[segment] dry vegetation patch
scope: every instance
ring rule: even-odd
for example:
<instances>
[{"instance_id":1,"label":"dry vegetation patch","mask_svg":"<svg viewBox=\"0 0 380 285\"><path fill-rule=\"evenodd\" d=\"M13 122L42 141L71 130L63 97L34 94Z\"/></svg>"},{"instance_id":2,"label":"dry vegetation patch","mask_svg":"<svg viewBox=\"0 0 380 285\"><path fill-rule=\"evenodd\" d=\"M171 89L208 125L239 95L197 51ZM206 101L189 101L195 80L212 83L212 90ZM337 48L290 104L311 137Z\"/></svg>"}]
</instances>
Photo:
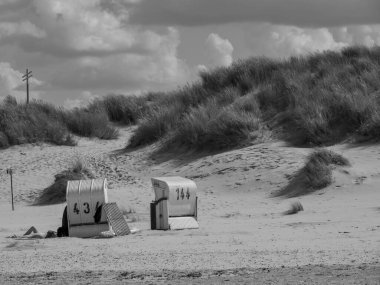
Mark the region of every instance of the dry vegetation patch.
<instances>
[{"instance_id":1,"label":"dry vegetation patch","mask_svg":"<svg viewBox=\"0 0 380 285\"><path fill-rule=\"evenodd\" d=\"M332 167L337 166L344 166L349 165L348 160L342 156L326 149L318 149L308 156L305 166L301 169L292 177L287 186L286 186L279 191L275 193L275 196L295 197L308 194L320 189L324 188L331 184L333 180L332 173Z\"/></svg>"},{"instance_id":2,"label":"dry vegetation patch","mask_svg":"<svg viewBox=\"0 0 380 285\"><path fill-rule=\"evenodd\" d=\"M302 57L292 57L286 60L279 61L262 58L254 58L238 61L227 67L219 68L199 74L202 81L176 91L151 97L150 107L144 109L144 115L138 122L138 128L128 144L127 149L161 141L163 149L181 146L181 149L203 150L208 149L223 149L237 147L248 141L254 142L258 137L251 134L257 130L270 128L277 137L298 146L313 146L330 145L348 139L372 140L380 138L380 80L380 47L369 48L361 47L349 47L337 52L329 51Z\"/></svg>"},{"instance_id":3,"label":"dry vegetation patch","mask_svg":"<svg viewBox=\"0 0 380 285\"><path fill-rule=\"evenodd\" d=\"M128 125L133 123L138 125L126 148L134 148L158 142L162 149L195 150L220 150L238 147L248 142L253 143L262 138L257 135L258 130L269 130L278 138L297 146L319 146L335 144L347 140L380 140L380 47L369 48L357 46L351 46L338 51L329 51L281 60L274 60L266 58L251 58L234 62L231 66L217 68L200 74L200 81L194 83L170 92L153 92L138 96L109 95L92 103L85 108L68 111L40 102L35 102L26 106L9 97L0 106L0 147L23 143L44 141L59 144L74 144L71 134L106 139L112 139L118 136L117 130L109 125L109 121Z\"/></svg>"},{"instance_id":4,"label":"dry vegetation patch","mask_svg":"<svg viewBox=\"0 0 380 285\"><path fill-rule=\"evenodd\" d=\"M0 103L0 148L4 148L13 145L28 143L45 142L61 145L74 145L75 143L68 129L60 120L61 112L58 108L48 104L40 102L33 102L27 105L25 104L17 104L16 100L9 95L1 105Z\"/></svg>"},{"instance_id":5,"label":"dry vegetation patch","mask_svg":"<svg viewBox=\"0 0 380 285\"><path fill-rule=\"evenodd\" d=\"M34 101L28 104L20 104L16 102L15 98L8 96L0 105L0 148L5 148L13 145L44 142L60 145L75 145L76 143L73 138L73 134L80 136L93 137L97 137L101 139L115 139L118 135L118 130L110 126L107 115L103 112L92 112L82 109L78 109L70 111L62 109L41 101Z\"/></svg>"},{"instance_id":6,"label":"dry vegetation patch","mask_svg":"<svg viewBox=\"0 0 380 285\"><path fill-rule=\"evenodd\" d=\"M295 214L299 212L304 210L303 205L298 201L293 202L290 206L290 209L289 209L282 214L286 215L290 215Z\"/></svg>"},{"instance_id":7,"label":"dry vegetation patch","mask_svg":"<svg viewBox=\"0 0 380 285\"><path fill-rule=\"evenodd\" d=\"M103 112L90 112L82 110L76 109L78 110L69 111L63 114L64 122L70 131L75 134L80 136L89 137L95 137L108 140L111 139L116 139L118 136L118 130L110 126L107 115Z\"/></svg>"},{"instance_id":8,"label":"dry vegetation patch","mask_svg":"<svg viewBox=\"0 0 380 285\"><path fill-rule=\"evenodd\" d=\"M34 205L49 205L63 203L66 201L66 194L67 182L73 180L78 180L91 179L95 178L92 173L81 158L78 158L72 165L69 169L61 172L55 175L55 180L53 184L43 190L38 198L34 201Z\"/></svg>"}]
</instances>

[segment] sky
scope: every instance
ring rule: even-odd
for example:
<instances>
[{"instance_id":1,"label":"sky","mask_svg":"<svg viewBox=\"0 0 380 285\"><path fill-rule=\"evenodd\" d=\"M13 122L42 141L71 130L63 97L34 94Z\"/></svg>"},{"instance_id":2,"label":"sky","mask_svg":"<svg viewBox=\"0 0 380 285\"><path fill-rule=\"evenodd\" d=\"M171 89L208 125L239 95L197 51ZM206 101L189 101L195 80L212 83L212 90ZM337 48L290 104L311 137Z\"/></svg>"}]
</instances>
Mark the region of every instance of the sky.
<instances>
[{"instance_id":1,"label":"sky","mask_svg":"<svg viewBox=\"0 0 380 285\"><path fill-rule=\"evenodd\" d=\"M68 108L84 106L93 100L109 94L141 95L147 92L170 91L199 80L199 72L210 70L219 66L229 66L235 61L254 56L262 56L281 59L327 50L337 50L353 44L369 46L380 45L380 0L0 0L0 99L12 94L20 103L26 99L25 84L21 79L27 68L32 71L33 76L30 80L31 99L39 99Z\"/></svg>"}]
</instances>

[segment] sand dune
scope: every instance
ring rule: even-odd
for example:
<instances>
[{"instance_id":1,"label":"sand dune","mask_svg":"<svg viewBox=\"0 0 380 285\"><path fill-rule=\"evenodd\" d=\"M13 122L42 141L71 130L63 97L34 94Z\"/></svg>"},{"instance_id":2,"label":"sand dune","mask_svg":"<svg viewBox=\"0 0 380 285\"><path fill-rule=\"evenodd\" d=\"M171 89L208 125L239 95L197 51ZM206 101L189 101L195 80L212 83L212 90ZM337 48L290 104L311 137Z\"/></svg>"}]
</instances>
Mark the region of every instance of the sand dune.
<instances>
[{"instance_id":1,"label":"sand dune","mask_svg":"<svg viewBox=\"0 0 380 285\"><path fill-rule=\"evenodd\" d=\"M0 152L0 246L1 250L0 269L0 283L50 282L57 282L66 279L69 283L89 280L93 283L118 283L125 279L145 283L170 281L184 284L188 281L203 283L232 282L237 281L248 282L255 276L264 282L266 275L271 281L282 280L281 275L289 277L294 267L295 277L288 282L298 282L308 280L308 274L320 274L312 281L322 284L338 280L344 280L360 284L365 278L368 283L380 283L380 191L378 187L380 180L380 145L355 146L339 145L330 148L349 159L351 166L335 169L333 185L312 194L294 199L272 198L271 194L287 184L288 178L302 166L311 149L287 147L281 142L264 143L218 154L200 157L190 156L168 160L153 160L148 156L152 151L151 146L126 153L122 151L131 133L132 128L122 128L120 139L112 141L80 138L77 147L53 146L44 144L15 146ZM109 200L118 202L119 206L136 211L137 220L129 224L142 230L136 234L107 240L68 238L21 241L5 238L12 234L21 234L32 225L42 231L58 228L65 204L38 207L29 205L42 190L53 182L55 174L66 169L78 157L83 157L97 177L106 177L109 182ZM192 178L198 185L200 230L166 231L151 231L149 223L149 203L154 198L149 177L177 175ZM5 170L9 167L14 167L15 212L11 211L9 178ZM305 210L295 215L282 215L294 200L300 201ZM331 279L340 270L345 273L346 277ZM263 269L273 269L271 275ZM140 277L122 273L128 271ZM368 273L367 278L361 271Z\"/></svg>"}]
</instances>

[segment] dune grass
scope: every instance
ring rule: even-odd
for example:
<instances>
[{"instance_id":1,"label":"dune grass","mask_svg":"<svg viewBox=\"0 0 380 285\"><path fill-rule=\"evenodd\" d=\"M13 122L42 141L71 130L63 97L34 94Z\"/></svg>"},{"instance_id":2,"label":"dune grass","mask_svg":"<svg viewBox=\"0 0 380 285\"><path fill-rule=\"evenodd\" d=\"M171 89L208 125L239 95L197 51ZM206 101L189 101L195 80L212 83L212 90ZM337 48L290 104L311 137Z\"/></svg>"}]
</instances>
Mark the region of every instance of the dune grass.
<instances>
[{"instance_id":1,"label":"dune grass","mask_svg":"<svg viewBox=\"0 0 380 285\"><path fill-rule=\"evenodd\" d=\"M171 104L155 107L148 113L146 114L145 118L140 120L138 129L134 133L129 142L129 148L133 148L146 145L157 141L161 138L171 130L181 117L183 113L183 106L175 103Z\"/></svg>"},{"instance_id":2,"label":"dune grass","mask_svg":"<svg viewBox=\"0 0 380 285\"><path fill-rule=\"evenodd\" d=\"M192 109L186 114L172 131L169 138L165 143L165 149L172 149L177 147L181 148L184 147L200 151L206 150L210 151L231 148L249 141L254 135L254 131L259 130L260 120L252 113L244 111L232 105L221 108L213 99L212 102Z\"/></svg>"},{"instance_id":3,"label":"dune grass","mask_svg":"<svg viewBox=\"0 0 380 285\"><path fill-rule=\"evenodd\" d=\"M59 145L76 145L73 134L80 136L93 137L97 137L101 139L113 139L118 137L118 130L109 125L109 121L107 115L103 112L89 112L83 109L78 109L70 111L62 109L41 101L34 101L28 104L18 104L13 97L9 96L0 104L0 148L5 148L13 145L44 142Z\"/></svg>"},{"instance_id":4,"label":"dune grass","mask_svg":"<svg viewBox=\"0 0 380 285\"><path fill-rule=\"evenodd\" d=\"M88 112L84 110L73 110L71 111L66 111L63 115L63 121L69 130L73 133L80 136L89 137L95 137L106 140L115 139L118 137L118 130L113 127L109 126L108 116L103 112Z\"/></svg>"},{"instance_id":5,"label":"dune grass","mask_svg":"<svg viewBox=\"0 0 380 285\"><path fill-rule=\"evenodd\" d=\"M318 149L308 156L305 166L296 173L289 182L288 185L276 192L274 196L296 197L308 194L320 189L324 188L331 184L333 180L332 173L333 166L345 166L349 165L349 161L342 156L326 149Z\"/></svg>"},{"instance_id":6,"label":"dune grass","mask_svg":"<svg viewBox=\"0 0 380 285\"><path fill-rule=\"evenodd\" d=\"M0 105L0 148L4 148L13 145L26 143L45 142L61 145L74 145L75 143L68 129L61 121L61 111L54 106L39 102L33 102L28 105L22 104L17 104L15 99L11 105L8 98L4 103Z\"/></svg>"},{"instance_id":7,"label":"dune grass","mask_svg":"<svg viewBox=\"0 0 380 285\"><path fill-rule=\"evenodd\" d=\"M126 125L137 124L137 128L125 147L130 149L158 142L159 150L221 150L237 147L260 140L260 130L266 130L269 136L284 140L295 146L313 147L330 145L345 141L376 141L380 139L380 47L369 48L357 46L343 48L341 51L329 51L281 60L262 58L253 58L237 61L228 67L222 67L200 73L200 81L185 86L170 92L154 92L139 96L109 95L95 101L85 108L68 111L40 102L35 102L27 106L18 103L9 96L0 106L0 147L29 142L43 141L58 144L74 144L72 134L105 139L112 139L118 136L117 130L109 125L109 121Z\"/></svg>"},{"instance_id":8,"label":"dune grass","mask_svg":"<svg viewBox=\"0 0 380 285\"><path fill-rule=\"evenodd\" d=\"M136 124L138 120L144 116L148 109L149 103L153 96L148 94L143 96L127 96L112 94L110 94L101 99L96 100L89 105L86 109L90 112L95 112L104 111L110 121L120 123L125 125Z\"/></svg>"},{"instance_id":9,"label":"dune grass","mask_svg":"<svg viewBox=\"0 0 380 285\"><path fill-rule=\"evenodd\" d=\"M249 141L254 142L257 136L251 134L260 129L271 129L274 136L297 146L320 146L329 145L347 140L378 140L380 136L380 65L380 47L369 48L361 47L349 47L339 51L331 51L278 61L265 58L253 58L233 63L230 67L214 69L200 74L201 81L172 92L160 95L152 101L153 108L146 108L144 117L138 120L138 127L128 143L127 148L132 148L160 141L161 149L220 149L236 147Z\"/></svg>"},{"instance_id":10,"label":"dune grass","mask_svg":"<svg viewBox=\"0 0 380 285\"><path fill-rule=\"evenodd\" d=\"M67 182L73 180L95 179L92 173L81 158L77 158L69 169L61 172L55 175L55 180L53 184L43 190L40 195L34 202L33 205L50 205L62 203L66 202L66 194Z\"/></svg>"}]
</instances>

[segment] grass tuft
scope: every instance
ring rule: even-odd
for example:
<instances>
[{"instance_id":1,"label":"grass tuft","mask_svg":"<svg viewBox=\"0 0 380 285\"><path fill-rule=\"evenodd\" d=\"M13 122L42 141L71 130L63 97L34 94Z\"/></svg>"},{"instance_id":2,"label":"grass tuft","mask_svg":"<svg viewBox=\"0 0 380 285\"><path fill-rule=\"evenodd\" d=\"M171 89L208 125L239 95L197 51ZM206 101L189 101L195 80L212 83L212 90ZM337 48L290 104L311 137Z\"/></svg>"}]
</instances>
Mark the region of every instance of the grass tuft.
<instances>
[{"instance_id":1,"label":"grass tuft","mask_svg":"<svg viewBox=\"0 0 380 285\"><path fill-rule=\"evenodd\" d=\"M95 177L85 163L82 158L77 158L69 169L61 172L55 175L55 180L53 184L43 190L40 195L33 203L35 205L50 205L64 203L66 200L66 194L67 182L73 180L77 180L94 179Z\"/></svg>"},{"instance_id":2,"label":"grass tuft","mask_svg":"<svg viewBox=\"0 0 380 285\"><path fill-rule=\"evenodd\" d=\"M332 173L332 166L345 166L349 165L349 161L342 156L326 149L318 149L308 156L305 166L295 174L287 185L275 194L275 196L296 197L308 194L320 189L324 188L331 184L333 180Z\"/></svg>"},{"instance_id":3,"label":"grass tuft","mask_svg":"<svg viewBox=\"0 0 380 285\"><path fill-rule=\"evenodd\" d=\"M290 215L295 214L299 212L304 210L303 206L302 205L299 201L297 201L293 202L290 206L290 209L289 209L282 214L286 215Z\"/></svg>"}]
</instances>

